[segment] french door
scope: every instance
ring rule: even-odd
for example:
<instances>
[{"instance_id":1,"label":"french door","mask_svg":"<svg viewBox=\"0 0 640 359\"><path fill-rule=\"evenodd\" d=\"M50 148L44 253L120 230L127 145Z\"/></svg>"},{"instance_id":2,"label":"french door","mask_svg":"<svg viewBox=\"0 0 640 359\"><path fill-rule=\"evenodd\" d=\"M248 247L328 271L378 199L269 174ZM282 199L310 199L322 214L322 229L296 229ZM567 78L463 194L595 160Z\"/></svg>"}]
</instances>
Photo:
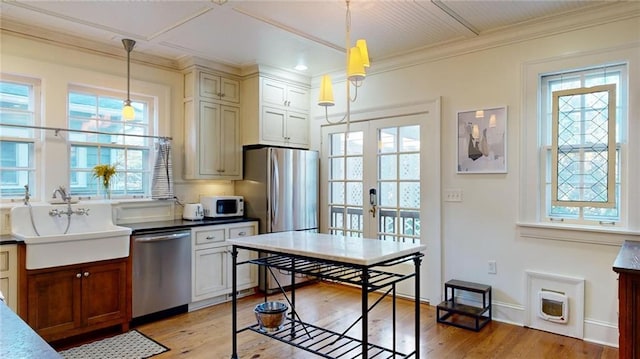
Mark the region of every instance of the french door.
<instances>
[{"instance_id":1,"label":"french door","mask_svg":"<svg viewBox=\"0 0 640 359\"><path fill-rule=\"evenodd\" d=\"M322 126L322 179L321 207L324 212L320 219L322 232L383 240L427 244L427 254L432 248L434 260L429 263L429 271L422 265L423 283L428 281L432 288L422 292L421 298L431 301L440 299L440 234L439 109L439 102L434 102L434 111L354 122L349 125L348 133L346 124ZM411 284L398 291L411 295ZM431 272L427 281L427 271Z\"/></svg>"},{"instance_id":2,"label":"french door","mask_svg":"<svg viewBox=\"0 0 640 359\"><path fill-rule=\"evenodd\" d=\"M350 125L350 131L346 133L346 125L327 129L327 139L328 185L328 228L329 233L387 240L420 243L420 125L409 119L390 119L359 122Z\"/></svg>"}]
</instances>

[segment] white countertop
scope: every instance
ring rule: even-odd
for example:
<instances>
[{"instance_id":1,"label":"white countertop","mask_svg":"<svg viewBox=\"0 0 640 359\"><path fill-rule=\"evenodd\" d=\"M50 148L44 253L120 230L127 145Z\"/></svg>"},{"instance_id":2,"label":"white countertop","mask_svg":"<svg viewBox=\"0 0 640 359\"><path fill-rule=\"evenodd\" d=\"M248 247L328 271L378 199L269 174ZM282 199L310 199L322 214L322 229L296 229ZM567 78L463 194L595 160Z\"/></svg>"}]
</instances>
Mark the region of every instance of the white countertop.
<instances>
[{"instance_id":1,"label":"white countertop","mask_svg":"<svg viewBox=\"0 0 640 359\"><path fill-rule=\"evenodd\" d=\"M291 254L358 265L370 265L375 264L425 250L427 245L394 242L326 234L296 231L282 232L228 239L229 243L255 249Z\"/></svg>"}]
</instances>

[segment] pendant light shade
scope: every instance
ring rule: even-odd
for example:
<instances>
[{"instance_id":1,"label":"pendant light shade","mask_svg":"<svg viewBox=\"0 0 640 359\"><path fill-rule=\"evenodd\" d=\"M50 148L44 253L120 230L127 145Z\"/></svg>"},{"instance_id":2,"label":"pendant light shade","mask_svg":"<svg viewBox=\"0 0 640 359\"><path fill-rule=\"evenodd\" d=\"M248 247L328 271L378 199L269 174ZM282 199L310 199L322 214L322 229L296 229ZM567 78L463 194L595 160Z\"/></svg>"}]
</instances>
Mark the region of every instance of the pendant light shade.
<instances>
[{"instance_id":1,"label":"pendant light shade","mask_svg":"<svg viewBox=\"0 0 640 359\"><path fill-rule=\"evenodd\" d=\"M364 80L366 75L360 49L356 46L350 49L348 70L347 72L348 78L352 83L359 84Z\"/></svg>"},{"instance_id":2,"label":"pendant light shade","mask_svg":"<svg viewBox=\"0 0 640 359\"><path fill-rule=\"evenodd\" d=\"M357 46L360 51L360 52L362 63L364 67L370 67L370 64L368 52L366 41L365 39L358 39L356 43L356 48Z\"/></svg>"},{"instance_id":3,"label":"pendant light shade","mask_svg":"<svg viewBox=\"0 0 640 359\"><path fill-rule=\"evenodd\" d=\"M318 101L318 105L323 106L332 106L336 103L334 103L333 89L331 79L329 75L324 75L321 80L319 100Z\"/></svg>"},{"instance_id":4,"label":"pendant light shade","mask_svg":"<svg viewBox=\"0 0 640 359\"><path fill-rule=\"evenodd\" d=\"M130 39L123 39L122 42L124 47L127 52L127 98L124 102L124 106L122 112L122 117L124 121L131 120L135 119L135 110L131 104L130 95L130 54L136 42Z\"/></svg>"},{"instance_id":5,"label":"pendant light shade","mask_svg":"<svg viewBox=\"0 0 640 359\"><path fill-rule=\"evenodd\" d=\"M362 85L366 75L365 68L370 66L370 62L367 45L364 39L357 40L355 46L351 46L351 19L350 0L345 0L346 6L346 16L345 51L344 56L346 68L346 76L345 87L346 97L346 111L344 117L340 120L333 122L329 121L328 111L328 107L334 105L333 89L329 75L325 75L321 78L318 105L325 107L325 119L328 123L338 123L346 121L348 134L349 128L351 107L351 103L356 101L358 93L358 88ZM352 86L354 91L352 97Z\"/></svg>"}]
</instances>

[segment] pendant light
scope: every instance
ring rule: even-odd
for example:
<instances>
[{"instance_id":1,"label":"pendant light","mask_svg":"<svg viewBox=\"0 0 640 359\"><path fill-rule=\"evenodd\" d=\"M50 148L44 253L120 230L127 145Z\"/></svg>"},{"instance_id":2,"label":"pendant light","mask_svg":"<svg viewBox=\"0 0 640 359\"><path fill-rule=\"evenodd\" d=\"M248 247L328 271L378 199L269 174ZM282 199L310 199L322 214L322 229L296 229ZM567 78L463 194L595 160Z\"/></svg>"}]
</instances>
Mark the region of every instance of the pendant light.
<instances>
[{"instance_id":1,"label":"pendant light","mask_svg":"<svg viewBox=\"0 0 640 359\"><path fill-rule=\"evenodd\" d=\"M368 51L365 39L360 39L356 41L356 45L352 47L350 38L351 32L351 20L350 1L346 0L346 67L347 77L346 86L347 108L345 116L339 122L346 121L348 129L350 120L350 103L357 99L357 89L361 86L366 75L365 68L370 66ZM328 123L334 123L328 120L328 107L334 105L333 88L329 75L323 75L321 81L318 105L325 107L325 118ZM355 89L355 93L353 99L351 96L351 88L352 84Z\"/></svg>"},{"instance_id":2,"label":"pendant light","mask_svg":"<svg viewBox=\"0 0 640 359\"><path fill-rule=\"evenodd\" d=\"M131 104L130 95L130 54L135 45L135 41L131 39L122 39L122 42L127 53L127 98L124 102L124 106L122 110L122 117L124 121L133 120L135 117L135 110Z\"/></svg>"}]
</instances>

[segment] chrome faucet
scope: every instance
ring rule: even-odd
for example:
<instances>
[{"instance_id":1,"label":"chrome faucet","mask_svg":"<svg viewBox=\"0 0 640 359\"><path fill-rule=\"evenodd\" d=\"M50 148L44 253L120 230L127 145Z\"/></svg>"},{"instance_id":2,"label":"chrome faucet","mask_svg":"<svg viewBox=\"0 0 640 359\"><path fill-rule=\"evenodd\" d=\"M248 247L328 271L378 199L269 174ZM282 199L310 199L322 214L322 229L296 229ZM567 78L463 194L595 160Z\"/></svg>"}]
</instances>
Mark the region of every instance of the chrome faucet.
<instances>
[{"instance_id":1,"label":"chrome faucet","mask_svg":"<svg viewBox=\"0 0 640 359\"><path fill-rule=\"evenodd\" d=\"M24 199L24 203L25 205L29 205L30 195L29 191L29 187L27 183L25 186L24 184L25 192Z\"/></svg>"},{"instance_id":2,"label":"chrome faucet","mask_svg":"<svg viewBox=\"0 0 640 359\"><path fill-rule=\"evenodd\" d=\"M61 198L66 202L67 206L67 210L51 209L48 214L53 217L61 217L63 214L69 217L74 214L81 215L89 216L89 210L91 209L79 208L74 211L71 207L71 195L67 193L65 186L59 186L53 193L52 198L56 198L57 194L60 194Z\"/></svg>"},{"instance_id":3,"label":"chrome faucet","mask_svg":"<svg viewBox=\"0 0 640 359\"><path fill-rule=\"evenodd\" d=\"M58 188L54 190L52 197L53 199L57 198L56 194L58 193L61 195L61 199L66 202L70 204L71 196L68 194L67 193L66 188L63 186L59 186Z\"/></svg>"}]
</instances>

